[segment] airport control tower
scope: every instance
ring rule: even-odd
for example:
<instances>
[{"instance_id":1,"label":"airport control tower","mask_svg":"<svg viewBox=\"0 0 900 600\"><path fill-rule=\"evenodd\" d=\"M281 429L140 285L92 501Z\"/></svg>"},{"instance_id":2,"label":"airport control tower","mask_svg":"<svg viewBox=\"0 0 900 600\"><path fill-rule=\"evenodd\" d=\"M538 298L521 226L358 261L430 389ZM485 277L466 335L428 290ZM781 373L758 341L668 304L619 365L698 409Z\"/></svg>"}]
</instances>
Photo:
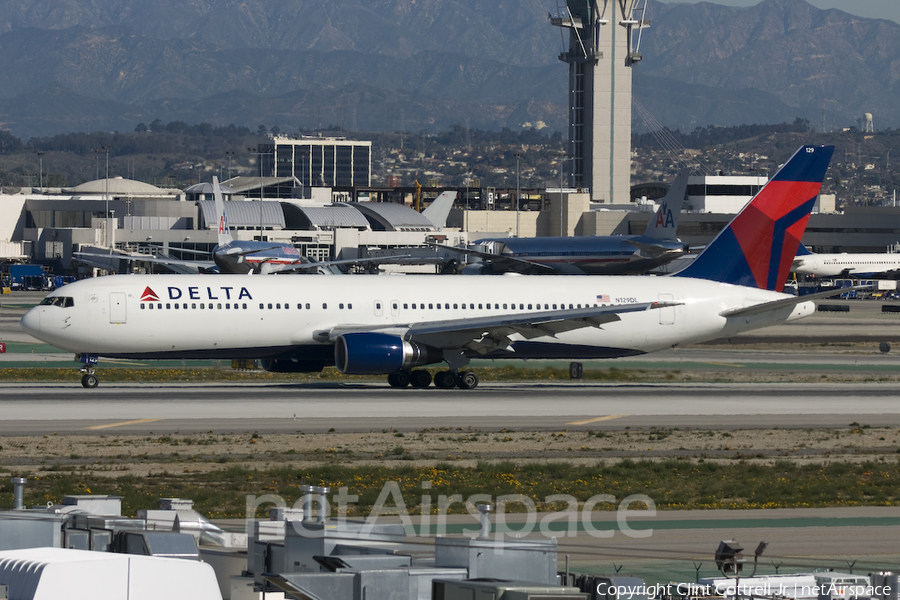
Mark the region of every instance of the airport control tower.
<instances>
[{"instance_id":1,"label":"airport control tower","mask_svg":"<svg viewBox=\"0 0 900 600\"><path fill-rule=\"evenodd\" d=\"M650 24L642 18L645 12L646 0L558 0L557 17L551 16L551 23L569 30L569 47L558 57L569 65L569 116L567 153L571 167L569 186L590 188L593 201L624 203L630 200L632 87L631 67L641 59L639 51L641 29Z\"/></svg>"}]
</instances>

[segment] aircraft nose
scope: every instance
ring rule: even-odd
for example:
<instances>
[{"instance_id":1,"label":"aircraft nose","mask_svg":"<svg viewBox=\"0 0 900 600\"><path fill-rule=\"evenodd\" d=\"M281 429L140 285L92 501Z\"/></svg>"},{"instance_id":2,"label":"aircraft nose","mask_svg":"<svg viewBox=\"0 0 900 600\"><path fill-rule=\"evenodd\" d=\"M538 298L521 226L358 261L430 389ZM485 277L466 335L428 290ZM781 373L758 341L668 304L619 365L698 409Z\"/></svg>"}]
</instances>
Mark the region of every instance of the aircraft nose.
<instances>
[{"instance_id":1,"label":"aircraft nose","mask_svg":"<svg viewBox=\"0 0 900 600\"><path fill-rule=\"evenodd\" d=\"M36 307L31 309L21 318L20 323L21 327L31 336L39 339L41 331L41 316L42 310Z\"/></svg>"}]
</instances>

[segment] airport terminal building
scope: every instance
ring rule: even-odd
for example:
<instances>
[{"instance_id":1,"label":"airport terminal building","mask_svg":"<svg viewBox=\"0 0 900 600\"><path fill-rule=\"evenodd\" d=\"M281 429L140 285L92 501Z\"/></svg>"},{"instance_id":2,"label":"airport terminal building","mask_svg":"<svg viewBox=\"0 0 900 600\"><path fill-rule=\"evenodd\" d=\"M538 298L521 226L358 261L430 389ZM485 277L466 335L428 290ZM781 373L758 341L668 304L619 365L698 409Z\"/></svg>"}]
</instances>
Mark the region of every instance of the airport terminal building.
<instances>
[{"instance_id":1,"label":"airport terminal building","mask_svg":"<svg viewBox=\"0 0 900 600\"><path fill-rule=\"evenodd\" d=\"M620 207L595 204L584 190L551 188L543 190L542 199L516 212L511 203L493 205L494 210L470 210L459 200L444 224L431 224L407 204L386 202L353 202L355 195L319 187L308 187L295 176L273 177L236 177L226 182L227 217L235 238L291 243L305 255L318 260L357 258L373 251L423 247L432 242L455 246L477 237L641 234L656 207L633 204ZM213 214L211 185L205 182L184 190L161 188L120 177L87 182L72 188L34 188L0 196L0 263L42 263L52 274L89 275L92 269L78 263L75 253L90 248L187 258L211 251L217 242L216 219ZM834 212L834 196L821 196L819 212L812 215L803 241L811 250L821 252L883 252L900 242L900 209L889 207L854 207L840 214ZM763 181L738 182L742 189L726 188L717 180L689 183L686 206L691 208L681 215L678 236L691 245L705 245L717 234ZM294 145L291 156L309 156L312 146ZM131 270L130 266L121 263L114 270ZM317 146L315 152L331 156L323 147ZM698 194L700 186L715 193ZM145 264L141 271L161 268ZM359 150L365 163L367 150ZM347 150L351 158L357 150Z\"/></svg>"}]
</instances>

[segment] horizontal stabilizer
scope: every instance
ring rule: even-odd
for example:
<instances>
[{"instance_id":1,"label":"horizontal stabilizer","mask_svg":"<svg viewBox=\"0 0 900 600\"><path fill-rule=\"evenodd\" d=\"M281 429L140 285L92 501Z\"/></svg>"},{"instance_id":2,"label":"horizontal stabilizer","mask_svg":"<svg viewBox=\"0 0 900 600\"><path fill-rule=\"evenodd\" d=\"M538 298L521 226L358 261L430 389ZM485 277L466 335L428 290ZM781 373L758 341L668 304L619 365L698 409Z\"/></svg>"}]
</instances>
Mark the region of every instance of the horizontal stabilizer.
<instances>
[{"instance_id":1,"label":"horizontal stabilizer","mask_svg":"<svg viewBox=\"0 0 900 600\"><path fill-rule=\"evenodd\" d=\"M834 289L833 290L800 296L793 296L786 298L749 307L724 311L720 313L721 316L728 317L746 316L765 313L778 308L793 306L804 302L830 298L849 291L868 290L875 289L870 285L861 285Z\"/></svg>"}]
</instances>

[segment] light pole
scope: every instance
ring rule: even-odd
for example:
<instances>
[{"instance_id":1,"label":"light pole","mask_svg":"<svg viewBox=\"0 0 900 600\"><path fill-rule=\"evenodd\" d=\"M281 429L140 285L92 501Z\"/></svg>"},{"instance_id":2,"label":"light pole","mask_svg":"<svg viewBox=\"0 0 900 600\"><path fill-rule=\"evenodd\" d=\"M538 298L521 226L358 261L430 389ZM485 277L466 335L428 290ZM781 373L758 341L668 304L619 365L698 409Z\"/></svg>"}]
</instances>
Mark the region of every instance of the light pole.
<instances>
[{"instance_id":1,"label":"light pole","mask_svg":"<svg viewBox=\"0 0 900 600\"><path fill-rule=\"evenodd\" d=\"M520 200L520 172L519 168L520 164L520 158L522 153L518 151L515 153L516 161L516 200L515 198L516 206L516 237L519 237L519 224L520 226L519 214L520 206L519 208Z\"/></svg>"},{"instance_id":2,"label":"light pole","mask_svg":"<svg viewBox=\"0 0 900 600\"><path fill-rule=\"evenodd\" d=\"M563 172L565 159L567 154L564 150L558 153L559 159L559 174L560 178L559 191L559 204L560 208L559 219L559 230L560 236L563 236Z\"/></svg>"},{"instance_id":3,"label":"light pole","mask_svg":"<svg viewBox=\"0 0 900 600\"><path fill-rule=\"evenodd\" d=\"M225 152L228 158L228 178L231 179L232 175L232 169L231 165L232 159L235 153L233 153L235 152L230 150Z\"/></svg>"},{"instance_id":4,"label":"light pole","mask_svg":"<svg viewBox=\"0 0 900 600\"><path fill-rule=\"evenodd\" d=\"M248 147L248 152L256 155L259 167L260 180L259 199L259 240L262 241L263 233L262 235L263 227L262 202L263 196L263 180L262 163L261 158L264 153L251 147Z\"/></svg>"},{"instance_id":5,"label":"light pole","mask_svg":"<svg viewBox=\"0 0 900 600\"><path fill-rule=\"evenodd\" d=\"M39 185L41 194L43 194L43 174L42 161L42 157L45 153L42 151L38 151L37 154L39 157Z\"/></svg>"}]
</instances>

